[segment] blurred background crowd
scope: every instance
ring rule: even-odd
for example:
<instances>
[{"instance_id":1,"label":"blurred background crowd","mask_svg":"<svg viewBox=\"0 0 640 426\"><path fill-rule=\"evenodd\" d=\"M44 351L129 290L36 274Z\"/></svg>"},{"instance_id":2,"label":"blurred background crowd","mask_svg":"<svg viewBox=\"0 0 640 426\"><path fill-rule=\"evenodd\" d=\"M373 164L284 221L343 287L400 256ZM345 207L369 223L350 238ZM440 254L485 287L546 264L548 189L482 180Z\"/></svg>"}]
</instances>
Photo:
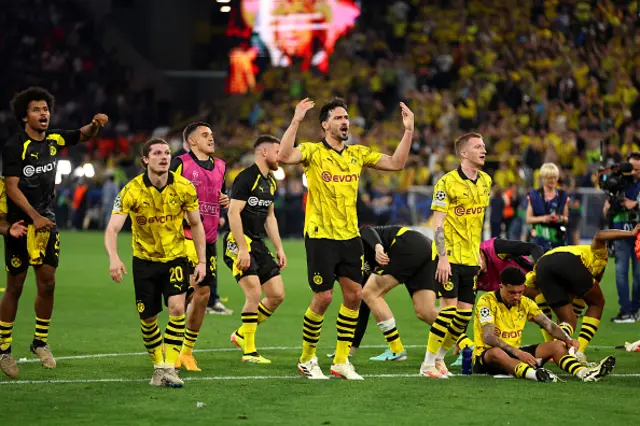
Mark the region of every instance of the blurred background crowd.
<instances>
[{"instance_id":1,"label":"blurred background crowd","mask_svg":"<svg viewBox=\"0 0 640 426\"><path fill-rule=\"evenodd\" d=\"M252 163L251 144L261 132L281 136L290 122L296 102L308 96L319 105L337 95L348 100L352 143L366 144L381 152L392 153L403 133L398 101L405 101L416 114L416 128L408 167L401 173L367 172L362 179L359 208L361 223L396 223L429 224L430 187L441 175L457 166L452 140L467 130L482 133L488 149L486 169L495 179L490 219L504 236L525 238L525 227L511 232L504 224L523 220L527 204L525 194L541 185L539 170L543 163L555 163L560 169L559 185L572 195L571 218L581 218L585 188L594 188L601 155L605 163L614 164L640 148L640 37L637 1L524 0L517 3L491 0L361 2L359 19L337 41L324 69L295 61L287 67L261 66L246 93L211 96L205 93L189 105L162 96L102 42L105 21L96 20L77 0L22 0L2 3L0 18L3 36L0 40L0 100L0 140L6 140L17 128L8 105L14 93L30 85L43 85L58 98L52 122L56 128L78 128L98 112L109 114L110 122L96 141L70 150L58 190L59 225L79 229L103 227L118 189L139 171L139 145L150 136L165 136L177 152L182 146L181 131L188 122L203 119L213 124L218 156L228 163L227 188L241 169ZM284 236L301 238L306 184L300 168L283 167L276 210ZM216 46L232 49L224 39L224 24L204 14L191 29L200 69L225 67ZM321 139L318 111L312 111L298 133L298 142ZM112 0L112 8L124 7L136 0Z\"/></svg>"}]
</instances>

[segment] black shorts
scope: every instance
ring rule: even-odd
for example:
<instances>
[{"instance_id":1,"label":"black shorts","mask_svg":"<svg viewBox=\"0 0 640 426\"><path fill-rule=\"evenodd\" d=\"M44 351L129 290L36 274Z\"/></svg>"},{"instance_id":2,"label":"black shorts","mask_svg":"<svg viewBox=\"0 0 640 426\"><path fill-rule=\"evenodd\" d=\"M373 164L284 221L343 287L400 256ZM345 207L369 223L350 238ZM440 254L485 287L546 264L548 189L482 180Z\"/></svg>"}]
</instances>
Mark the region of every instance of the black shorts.
<instances>
[{"instance_id":1,"label":"black shorts","mask_svg":"<svg viewBox=\"0 0 640 426\"><path fill-rule=\"evenodd\" d=\"M206 259L206 263L205 267L206 275L202 282L197 285L203 287L215 287L217 283L217 254L216 243L207 243L205 247ZM185 244L187 248L187 253L191 267L190 274L193 274L194 270L198 263L197 253L195 249L195 243L191 240L186 240Z\"/></svg>"},{"instance_id":2,"label":"black shorts","mask_svg":"<svg viewBox=\"0 0 640 426\"><path fill-rule=\"evenodd\" d=\"M51 231L48 238L44 237L42 241L38 241L39 237L34 241L29 240L27 236L20 238L15 238L10 235L5 236L5 263L7 271L12 275L17 275L26 271L30 265L34 266L47 265L57 268L59 263L60 245L60 234L56 231Z\"/></svg>"},{"instance_id":3,"label":"black shorts","mask_svg":"<svg viewBox=\"0 0 640 426\"><path fill-rule=\"evenodd\" d=\"M399 282L405 284L410 295L419 290L429 290L436 291L435 274L437 263L437 257L432 260L432 252L431 241L422 234L416 231L409 231L396 238L395 243L386 251L390 259L389 263L374 273L381 275L391 275Z\"/></svg>"},{"instance_id":4,"label":"black shorts","mask_svg":"<svg viewBox=\"0 0 640 426\"><path fill-rule=\"evenodd\" d=\"M224 238L224 261L238 282L244 277L253 275L259 277L261 286L274 277L280 275L280 268L264 241L260 239L252 240L246 237L251 261L249 268L244 271L238 270L235 266L238 250L236 242L231 233L227 233Z\"/></svg>"},{"instance_id":5,"label":"black shorts","mask_svg":"<svg viewBox=\"0 0 640 426\"><path fill-rule=\"evenodd\" d=\"M582 262L579 257L571 253L563 252L557 252L542 257L538 262L536 268L536 284L544 296L549 306L552 308L569 304L574 296L581 297L592 288L594 279L591 273Z\"/></svg>"},{"instance_id":6,"label":"black shorts","mask_svg":"<svg viewBox=\"0 0 640 426\"><path fill-rule=\"evenodd\" d=\"M446 284L438 283L438 289L442 298L456 298L460 301L465 303L474 304L476 295L475 288L479 267L473 266L455 264L451 264L451 278Z\"/></svg>"},{"instance_id":7,"label":"black shorts","mask_svg":"<svg viewBox=\"0 0 640 426\"><path fill-rule=\"evenodd\" d=\"M485 364L485 355L488 350L486 350L474 358L473 373L476 374L499 375L510 374L501 368L495 365ZM539 344L535 344L522 347L519 349L530 354L535 357L536 351ZM514 359L518 359L516 357L506 351L505 353ZM548 361L546 360L542 360L542 365Z\"/></svg>"},{"instance_id":8,"label":"black shorts","mask_svg":"<svg viewBox=\"0 0 640 426\"><path fill-rule=\"evenodd\" d=\"M166 307L169 297L186 293L190 285L189 281L190 265L187 257L179 258L165 263L159 262L155 262L134 257L132 266L135 294L138 313L141 319L153 317L162 311L162 296Z\"/></svg>"},{"instance_id":9,"label":"black shorts","mask_svg":"<svg viewBox=\"0 0 640 426\"><path fill-rule=\"evenodd\" d=\"M334 282L339 277L345 277L361 284L363 280L364 260L364 251L361 238L358 237L348 240L313 239L305 236L305 243L307 263L308 281L309 285L314 292L321 292L333 289Z\"/></svg>"}]
</instances>

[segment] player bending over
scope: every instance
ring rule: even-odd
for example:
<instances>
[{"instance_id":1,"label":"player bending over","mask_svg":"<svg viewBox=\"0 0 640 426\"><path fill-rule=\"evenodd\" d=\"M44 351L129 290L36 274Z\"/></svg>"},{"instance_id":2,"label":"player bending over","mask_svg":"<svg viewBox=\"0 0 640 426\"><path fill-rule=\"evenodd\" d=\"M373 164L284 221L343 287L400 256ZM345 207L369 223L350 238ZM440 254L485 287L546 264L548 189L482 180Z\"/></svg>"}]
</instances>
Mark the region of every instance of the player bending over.
<instances>
[{"instance_id":1,"label":"player bending over","mask_svg":"<svg viewBox=\"0 0 640 426\"><path fill-rule=\"evenodd\" d=\"M236 178L232 187L231 202L228 214L230 229L224 239L224 259L245 294L245 303L241 315L242 325L230 335L230 340L243 351L242 361L261 364L268 364L272 362L260 355L256 349L255 336L258 325L267 320L284 300L284 288L280 272L286 265L286 258L283 248L274 211L274 198L276 190L276 181L272 174L278 167L279 139L269 135L262 135L254 142L255 163L241 172ZM276 262L263 240L267 235L276 248ZM266 297L261 300L263 290Z\"/></svg>"},{"instance_id":2,"label":"player bending over","mask_svg":"<svg viewBox=\"0 0 640 426\"><path fill-rule=\"evenodd\" d=\"M150 383L154 386L182 387L184 383L179 377L174 367L180 354L185 330L185 295L190 285L189 274L190 268L183 227L185 214L189 222L198 259L194 272L196 285L205 278L205 233L199 213L199 205L196 190L192 183L180 175L169 170L171 154L168 142L155 137L144 144L142 154L142 161L146 171L129 182L115 199L112 215L105 232L105 245L110 261L110 272L112 280L119 284L126 270L117 253L117 237L128 215L132 218L133 278L137 308L140 318L144 344L154 365L154 373ZM169 310L169 321L163 338L156 318L162 310L162 299Z\"/></svg>"},{"instance_id":3,"label":"player bending over","mask_svg":"<svg viewBox=\"0 0 640 426\"><path fill-rule=\"evenodd\" d=\"M609 356L590 369L580 364L577 358L571 354L571 350L576 350L580 344L574 340L562 329L543 314L534 301L524 296L525 284L525 274L517 267L508 267L499 274L501 283L499 289L481 296L476 305L474 329L475 348L473 373L496 375L508 373L524 379L546 382L554 382L558 380L554 374L542 367L548 360L552 360L563 370L586 382L597 381L611 372L615 365L615 357ZM559 340L521 347L522 334L527 321L532 321Z\"/></svg>"},{"instance_id":4,"label":"player bending over","mask_svg":"<svg viewBox=\"0 0 640 426\"><path fill-rule=\"evenodd\" d=\"M601 230L597 232L590 245L569 246L557 247L545 253L536 264L533 271L527 274L527 287L538 288L557 317L558 321L569 335L573 335L577 322L577 317L572 304L572 298L577 297L585 301L587 306L578 339L580 343L577 355L581 362L586 363L584 352L596 333L600 323L605 302L604 297L599 283L603 276L608 260L607 241L636 237L640 232L640 224L633 231L613 230Z\"/></svg>"}]
</instances>

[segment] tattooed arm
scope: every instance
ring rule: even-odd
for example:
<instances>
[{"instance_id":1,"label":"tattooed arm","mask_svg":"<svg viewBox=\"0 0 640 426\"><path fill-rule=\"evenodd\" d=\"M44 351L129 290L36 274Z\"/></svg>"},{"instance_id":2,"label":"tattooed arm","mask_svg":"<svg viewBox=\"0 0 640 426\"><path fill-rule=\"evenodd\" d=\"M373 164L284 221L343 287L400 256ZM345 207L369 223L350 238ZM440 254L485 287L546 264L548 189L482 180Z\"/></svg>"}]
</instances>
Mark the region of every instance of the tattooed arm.
<instances>
[{"instance_id":1,"label":"tattooed arm","mask_svg":"<svg viewBox=\"0 0 640 426\"><path fill-rule=\"evenodd\" d=\"M579 348L579 344L577 340L572 339L566 332L555 323L548 318L545 314L538 314L532 318L532 321L537 324L543 329L549 333L552 337L565 343L569 347L573 347L577 350Z\"/></svg>"},{"instance_id":2,"label":"tattooed arm","mask_svg":"<svg viewBox=\"0 0 640 426\"><path fill-rule=\"evenodd\" d=\"M495 327L493 323L485 323L482 327L483 342L493 347L502 349L502 350L523 362L524 362L533 367L537 367L538 365L536 358L532 355L506 343L499 337L495 335Z\"/></svg>"},{"instance_id":3,"label":"tattooed arm","mask_svg":"<svg viewBox=\"0 0 640 426\"><path fill-rule=\"evenodd\" d=\"M444 228L444 221L447 213L436 211L433 214L434 237L437 253L439 257L436 273L436 280L443 284L447 283L451 274L451 266L449 262L445 243Z\"/></svg>"}]
</instances>

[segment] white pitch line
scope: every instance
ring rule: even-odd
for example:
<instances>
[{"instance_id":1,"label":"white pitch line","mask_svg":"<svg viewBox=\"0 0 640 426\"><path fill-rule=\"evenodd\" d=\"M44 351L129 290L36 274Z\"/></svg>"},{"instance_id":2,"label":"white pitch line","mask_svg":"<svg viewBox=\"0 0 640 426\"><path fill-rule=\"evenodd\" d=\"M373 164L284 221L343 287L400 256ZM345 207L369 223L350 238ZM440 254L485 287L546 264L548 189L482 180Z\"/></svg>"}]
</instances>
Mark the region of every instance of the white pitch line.
<instances>
[{"instance_id":1,"label":"white pitch line","mask_svg":"<svg viewBox=\"0 0 640 426\"><path fill-rule=\"evenodd\" d=\"M76 384L99 383L137 383L148 382L150 379L118 378L107 378L103 379L67 379L45 380L24 380L0 381L0 386L5 385L53 384ZM219 376L187 377L182 379L187 382L208 381L267 380L305 380L301 375L289 375L271 376L267 375L265 376ZM365 374L361 377L368 378L421 378L420 374ZM610 374L609 377L640 377L640 373L629 373L627 374ZM560 374L565 377L571 376L567 374ZM339 380L334 378L333 380Z\"/></svg>"},{"instance_id":2,"label":"white pitch line","mask_svg":"<svg viewBox=\"0 0 640 426\"><path fill-rule=\"evenodd\" d=\"M131 356L144 356L148 355L147 352L126 352L124 353L114 353L92 354L56 357L56 361L65 360L74 360L100 358L122 357ZM260 351L277 351L300 350L302 346L274 346L270 347L261 347ZM195 349L194 352L206 353L209 352L229 352L238 351L238 348L211 348L207 349ZM26 363L33 363L40 362L40 360L36 358L24 359L26 358L22 358L17 361L19 364ZM387 348L389 345L363 345L359 348ZM614 346L599 346L593 345L589 348L598 349L614 349ZM420 345L404 345L405 348L425 348L424 344ZM318 349L335 349L335 346L319 346Z\"/></svg>"}]
</instances>

